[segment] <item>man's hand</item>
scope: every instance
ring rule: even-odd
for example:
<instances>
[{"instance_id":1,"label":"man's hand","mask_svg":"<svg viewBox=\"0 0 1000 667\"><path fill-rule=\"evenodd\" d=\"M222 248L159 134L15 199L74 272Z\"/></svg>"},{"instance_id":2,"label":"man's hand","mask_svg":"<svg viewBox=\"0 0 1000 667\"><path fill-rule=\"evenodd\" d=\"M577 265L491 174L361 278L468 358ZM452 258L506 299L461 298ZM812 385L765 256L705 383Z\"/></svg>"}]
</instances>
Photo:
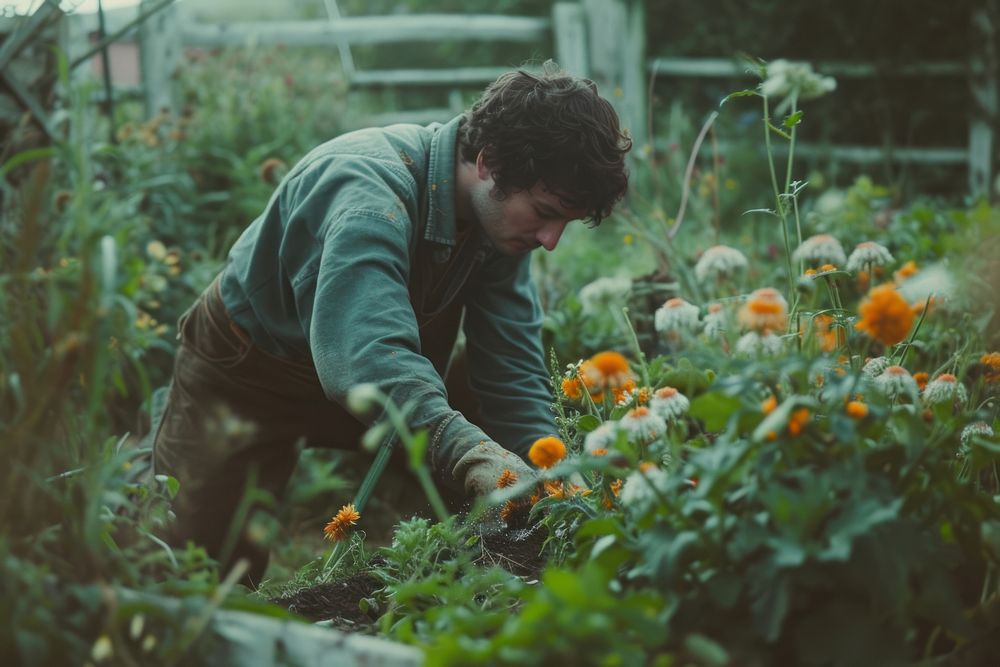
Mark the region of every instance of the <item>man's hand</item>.
<instances>
[{"instance_id":1,"label":"man's hand","mask_svg":"<svg viewBox=\"0 0 1000 667\"><path fill-rule=\"evenodd\" d=\"M484 440L461 457L453 469L453 475L456 480L462 480L466 494L472 496L480 496L488 494L494 490L536 479L536 474L520 457L494 442Z\"/></svg>"}]
</instances>

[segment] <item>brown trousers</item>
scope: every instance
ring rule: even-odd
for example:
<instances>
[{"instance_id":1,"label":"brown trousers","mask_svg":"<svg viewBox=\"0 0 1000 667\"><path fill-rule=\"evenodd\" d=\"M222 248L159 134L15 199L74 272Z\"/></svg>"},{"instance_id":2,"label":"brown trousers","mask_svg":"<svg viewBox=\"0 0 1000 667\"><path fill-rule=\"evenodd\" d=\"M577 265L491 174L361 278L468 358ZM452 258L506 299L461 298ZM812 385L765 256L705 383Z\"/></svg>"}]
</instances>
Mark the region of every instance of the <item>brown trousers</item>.
<instances>
[{"instance_id":1,"label":"brown trousers","mask_svg":"<svg viewBox=\"0 0 1000 667\"><path fill-rule=\"evenodd\" d=\"M176 517L167 534L168 542L181 547L188 540L205 547L208 554L219 561L225 572L239 557L247 557L252 565L244 581L259 583L268 562L268 548L248 530L250 514L282 495L295 464L299 445L357 449L366 427L338 404L326 399L313 366L299 364L263 351L230 318L221 299L220 284L217 278L178 322L180 343L166 409L153 444L154 473L173 475L181 485L172 507ZM461 306L454 304L420 327L421 350L442 376L446 376L461 317ZM474 410L466 373L452 372L447 387L453 404L470 416ZM464 358L454 366L464 369Z\"/></svg>"}]
</instances>

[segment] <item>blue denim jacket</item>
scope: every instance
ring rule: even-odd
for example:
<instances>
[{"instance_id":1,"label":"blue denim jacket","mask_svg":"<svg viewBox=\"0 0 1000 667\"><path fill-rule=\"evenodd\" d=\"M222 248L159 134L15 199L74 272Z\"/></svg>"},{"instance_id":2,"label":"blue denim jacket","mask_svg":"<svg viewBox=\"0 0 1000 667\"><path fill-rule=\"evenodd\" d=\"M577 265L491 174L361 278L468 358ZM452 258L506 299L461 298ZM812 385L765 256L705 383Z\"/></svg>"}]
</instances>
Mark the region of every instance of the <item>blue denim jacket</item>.
<instances>
[{"instance_id":1,"label":"blue denim jacket","mask_svg":"<svg viewBox=\"0 0 1000 667\"><path fill-rule=\"evenodd\" d=\"M222 276L221 293L229 314L265 351L315 366L326 396L345 407L347 391L356 383L374 382L399 405L412 404L410 427L427 428L432 435L430 462L437 472L450 472L458 458L481 440L493 440L524 457L534 439L557 432L550 408L551 393L540 336L542 313L530 272L530 256L511 257L498 254L478 228L462 257L454 256L456 239L454 188L457 132L461 117L443 125L397 125L348 133L312 149L283 179L263 213L247 228L231 250ZM442 378L421 350L417 323L452 298L462 299L471 385L481 402L485 433L449 407ZM424 287L412 293L417 256L446 265L448 281L436 294Z\"/></svg>"}]
</instances>

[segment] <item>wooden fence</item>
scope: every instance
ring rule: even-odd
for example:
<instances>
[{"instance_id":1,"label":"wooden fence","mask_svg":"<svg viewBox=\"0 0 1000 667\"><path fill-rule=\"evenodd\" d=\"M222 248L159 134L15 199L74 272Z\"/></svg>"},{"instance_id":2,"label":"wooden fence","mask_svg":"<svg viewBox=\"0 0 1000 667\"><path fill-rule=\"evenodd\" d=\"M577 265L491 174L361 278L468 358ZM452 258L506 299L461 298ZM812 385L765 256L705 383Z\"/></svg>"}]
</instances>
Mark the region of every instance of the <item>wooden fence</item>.
<instances>
[{"instance_id":1,"label":"wooden fence","mask_svg":"<svg viewBox=\"0 0 1000 667\"><path fill-rule=\"evenodd\" d=\"M136 31L128 28L137 11L108 11L106 33L122 33L118 44L141 63L139 80L150 113L170 104L170 77L179 65L183 47L214 47L247 44L283 44L291 46L326 46L340 50L343 73L353 87L389 86L440 87L453 90L448 107L379 115L370 119L371 123L444 121L460 110L461 96L456 92L463 87L485 85L509 67L463 67L432 69L398 69L362 71L355 68L350 49L354 45L417 42L505 41L532 45L531 53L548 52L569 72L594 79L616 108L638 147L647 144L647 95L653 80L666 77L707 78L741 76L740 66L730 59L692 58L646 58L644 3L640 0L584 0L555 2L550 17L432 14L376 16L340 16L335 0L326 0L330 20L246 22L207 24L192 19L187 10L167 0L143 0L139 12L154 12ZM916 63L894 73L902 77L937 76L968 77L979 112L971 116L967 146L943 148L899 148L887 153L881 146L798 146L800 155L823 154L837 160L860 163L883 161L967 165L972 194L988 193L992 180L993 122L997 109L996 64L988 61L985 49L975 49L971 62ZM876 72L872 66L853 63L816 63L817 71L838 77L872 77ZM93 45L85 39L93 28L82 23L84 17L71 17L67 40L71 59Z\"/></svg>"}]
</instances>

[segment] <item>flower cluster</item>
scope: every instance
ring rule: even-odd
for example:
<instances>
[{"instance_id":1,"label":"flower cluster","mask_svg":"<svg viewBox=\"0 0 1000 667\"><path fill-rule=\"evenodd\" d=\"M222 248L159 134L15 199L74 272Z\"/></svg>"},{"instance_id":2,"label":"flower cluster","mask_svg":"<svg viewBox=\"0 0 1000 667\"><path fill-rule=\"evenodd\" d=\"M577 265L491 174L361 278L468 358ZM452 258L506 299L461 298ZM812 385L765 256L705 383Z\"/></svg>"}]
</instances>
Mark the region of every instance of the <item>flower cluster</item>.
<instances>
[{"instance_id":1,"label":"flower cluster","mask_svg":"<svg viewBox=\"0 0 1000 667\"><path fill-rule=\"evenodd\" d=\"M707 249L698 260L694 268L697 279L703 282L710 280L719 280L739 270L746 269L748 262L744 254L737 249L722 245L717 245Z\"/></svg>"},{"instance_id":2,"label":"flower cluster","mask_svg":"<svg viewBox=\"0 0 1000 667\"><path fill-rule=\"evenodd\" d=\"M809 63L793 62L783 59L776 59L767 65L767 78L761 83L761 93L767 97L787 97L795 93L800 99L808 99L817 98L836 89L836 81L832 77L816 74Z\"/></svg>"},{"instance_id":3,"label":"flower cluster","mask_svg":"<svg viewBox=\"0 0 1000 667\"><path fill-rule=\"evenodd\" d=\"M617 403L627 396L635 387L635 382L628 360L620 353L613 351L604 351L594 355L590 359L571 365L561 383L562 393L571 400L581 400L585 390L596 404L603 402L607 391L611 391L612 400Z\"/></svg>"},{"instance_id":4,"label":"flower cluster","mask_svg":"<svg viewBox=\"0 0 1000 667\"><path fill-rule=\"evenodd\" d=\"M859 271L866 267L884 266L890 264L893 260L891 253L883 246L875 242L867 241L857 245L847 260L846 269L851 272Z\"/></svg>"},{"instance_id":5,"label":"flower cluster","mask_svg":"<svg viewBox=\"0 0 1000 667\"><path fill-rule=\"evenodd\" d=\"M699 308L680 297L675 297L666 301L654 314L654 324L656 331L669 336L675 336L682 334L695 332L699 325Z\"/></svg>"},{"instance_id":6,"label":"flower cluster","mask_svg":"<svg viewBox=\"0 0 1000 667\"><path fill-rule=\"evenodd\" d=\"M821 266L827 264L842 266L847 260L845 253L841 244L837 239L828 234L818 234L807 239L792 253L792 259L797 262L801 261Z\"/></svg>"}]
</instances>

